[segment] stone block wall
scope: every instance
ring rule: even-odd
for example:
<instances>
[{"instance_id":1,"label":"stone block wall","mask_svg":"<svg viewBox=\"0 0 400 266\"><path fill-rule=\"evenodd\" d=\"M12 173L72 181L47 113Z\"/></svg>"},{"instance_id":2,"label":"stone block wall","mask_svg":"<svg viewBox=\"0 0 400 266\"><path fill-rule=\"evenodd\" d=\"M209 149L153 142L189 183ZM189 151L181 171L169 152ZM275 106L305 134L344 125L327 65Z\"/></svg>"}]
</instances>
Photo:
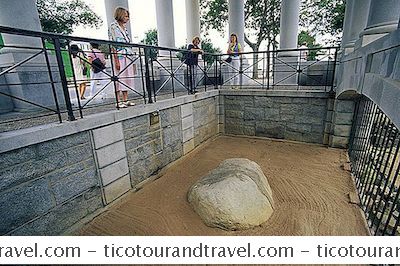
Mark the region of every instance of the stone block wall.
<instances>
[{"instance_id":1,"label":"stone block wall","mask_svg":"<svg viewBox=\"0 0 400 266\"><path fill-rule=\"evenodd\" d=\"M329 146L337 148L347 148L349 142L353 120L355 106L355 102L352 100L345 100L335 99L333 109L332 115L332 119L330 131Z\"/></svg>"},{"instance_id":2,"label":"stone block wall","mask_svg":"<svg viewBox=\"0 0 400 266\"><path fill-rule=\"evenodd\" d=\"M218 101L217 97L212 97L214 98L209 98L202 101L197 101L193 103L193 108L194 130L194 146L196 147L211 137L216 135L218 132L218 128L217 105Z\"/></svg>"},{"instance_id":3,"label":"stone block wall","mask_svg":"<svg viewBox=\"0 0 400 266\"><path fill-rule=\"evenodd\" d=\"M121 122L95 129L92 132L94 147L94 152L100 177L104 203L107 205L126 192L131 188L127 157L123 131Z\"/></svg>"},{"instance_id":4,"label":"stone block wall","mask_svg":"<svg viewBox=\"0 0 400 266\"><path fill-rule=\"evenodd\" d=\"M94 157L92 151L91 140L87 131L24 147L0 154L0 235L8 234L13 235L56 235L60 234L80 220L103 206L99 181Z\"/></svg>"},{"instance_id":5,"label":"stone block wall","mask_svg":"<svg viewBox=\"0 0 400 266\"><path fill-rule=\"evenodd\" d=\"M306 92L279 92L240 90L219 90L167 100L137 108L130 108L98 114L70 123L65 123L18 133L10 132L0 136L0 235L58 235L67 232L85 217L92 216L129 191L140 188L153 176L157 175L161 169L185 155L204 142L219 133L253 136L259 136L315 143L326 144L326 139L333 147L344 147L350 134L354 105L351 100L333 100L328 93Z\"/></svg>"},{"instance_id":6,"label":"stone block wall","mask_svg":"<svg viewBox=\"0 0 400 266\"><path fill-rule=\"evenodd\" d=\"M200 96L190 96L163 101L137 109L131 108L99 114L71 123L65 123L43 128L33 129L28 132L11 132L0 136L0 235L57 235L64 234L86 217L93 216L103 208L129 191L141 187L150 177L155 175L165 166L177 160L203 142L217 134L217 119L216 111L218 92L208 92Z\"/></svg>"},{"instance_id":7,"label":"stone block wall","mask_svg":"<svg viewBox=\"0 0 400 266\"><path fill-rule=\"evenodd\" d=\"M267 95L265 93L244 91L235 93L236 95L229 94L224 96L225 126L225 133L229 134L266 137L299 141L311 143L323 143L323 139L329 93L302 93L284 92Z\"/></svg>"}]
</instances>

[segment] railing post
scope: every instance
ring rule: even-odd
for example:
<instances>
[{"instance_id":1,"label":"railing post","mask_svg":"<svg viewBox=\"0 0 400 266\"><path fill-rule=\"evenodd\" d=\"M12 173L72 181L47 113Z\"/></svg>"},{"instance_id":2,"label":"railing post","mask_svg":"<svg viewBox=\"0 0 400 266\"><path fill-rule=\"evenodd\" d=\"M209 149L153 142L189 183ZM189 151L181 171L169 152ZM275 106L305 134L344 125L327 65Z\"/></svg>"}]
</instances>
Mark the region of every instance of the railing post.
<instances>
[{"instance_id":1,"label":"railing post","mask_svg":"<svg viewBox=\"0 0 400 266\"><path fill-rule=\"evenodd\" d=\"M218 72L218 65L217 67L218 61L218 55L213 56L215 57L214 72L214 88L217 89L218 89L219 81L220 83L220 78L221 78Z\"/></svg>"},{"instance_id":2,"label":"railing post","mask_svg":"<svg viewBox=\"0 0 400 266\"><path fill-rule=\"evenodd\" d=\"M335 48L334 63L333 67L332 80L331 89L330 87L330 92L331 92L335 91L333 89L334 87L335 75L337 64L337 60L338 48ZM329 65L328 66L329 68Z\"/></svg>"},{"instance_id":3,"label":"railing post","mask_svg":"<svg viewBox=\"0 0 400 266\"><path fill-rule=\"evenodd\" d=\"M153 103L152 94L152 88L150 80L150 75L149 62L149 58L150 52L151 52L149 48L145 48L145 82L148 95L148 101L149 103Z\"/></svg>"},{"instance_id":4,"label":"railing post","mask_svg":"<svg viewBox=\"0 0 400 266\"><path fill-rule=\"evenodd\" d=\"M60 42L58 38L53 38L53 39L55 46L55 50L57 62L58 67L62 85L65 100L68 116L68 120L71 121L77 120L75 119L73 111L71 101L68 89L68 84L65 72L65 69L62 57L61 50Z\"/></svg>"}]
</instances>

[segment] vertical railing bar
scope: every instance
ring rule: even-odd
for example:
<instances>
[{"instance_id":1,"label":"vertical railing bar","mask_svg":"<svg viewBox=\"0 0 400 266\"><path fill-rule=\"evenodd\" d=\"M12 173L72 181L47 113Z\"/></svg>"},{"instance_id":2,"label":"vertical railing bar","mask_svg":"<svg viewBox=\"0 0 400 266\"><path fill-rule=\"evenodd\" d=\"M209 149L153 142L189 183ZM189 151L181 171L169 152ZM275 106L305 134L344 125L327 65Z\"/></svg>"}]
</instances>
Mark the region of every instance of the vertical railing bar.
<instances>
[{"instance_id":1,"label":"vertical railing bar","mask_svg":"<svg viewBox=\"0 0 400 266\"><path fill-rule=\"evenodd\" d=\"M390 188L388 194L389 196L389 198L392 193L396 183L398 175L399 175L400 169L400 162L398 162L397 165L396 171L393 179L390 185ZM381 224L382 224L382 219L383 221L384 214L388 206L389 202L389 200L385 200L385 203L382 211L380 216L377 228L379 229ZM385 230L382 231L385 232ZM386 224L385 227L386 229ZM389 177L390 179L390 176Z\"/></svg>"},{"instance_id":2,"label":"vertical railing bar","mask_svg":"<svg viewBox=\"0 0 400 266\"><path fill-rule=\"evenodd\" d=\"M334 85L335 75L337 65L335 64L337 64L337 60L338 48L335 48L335 52L334 59L333 63L334 63L333 67L332 76L332 82L330 92L333 92Z\"/></svg>"},{"instance_id":3,"label":"vertical railing bar","mask_svg":"<svg viewBox=\"0 0 400 266\"><path fill-rule=\"evenodd\" d=\"M382 166L383 165L383 161L385 156L384 153L388 148L388 139L389 141L388 134L389 130L388 127L384 127L385 131L383 134L381 146L378 153L379 157L377 163L377 165L373 168L376 169L376 173L372 176L368 186L367 191L371 189L371 193L365 197L366 206L368 207L370 203L370 201L372 197L372 193L374 192L374 188ZM388 122L388 118L384 115L384 123ZM379 185L380 186L383 182L382 178L380 178ZM381 134L379 134L379 138L381 139ZM375 192L378 193L378 191Z\"/></svg>"},{"instance_id":4,"label":"vertical railing bar","mask_svg":"<svg viewBox=\"0 0 400 266\"><path fill-rule=\"evenodd\" d=\"M142 54L140 46L139 48L139 61L140 65L141 79L143 91L143 96L144 104L148 103L147 102L146 97L146 92L148 89L146 85L145 86L144 78L145 78L143 73L143 69ZM149 97L149 103L151 99L151 98L150 94ZM144 53L145 55L146 53L146 51L145 49ZM145 56L145 61L146 59L146 55ZM144 49L146 48L142 48Z\"/></svg>"},{"instance_id":5,"label":"vertical railing bar","mask_svg":"<svg viewBox=\"0 0 400 266\"><path fill-rule=\"evenodd\" d=\"M63 89L63 92L67 110L68 116L68 120L71 121L77 120L76 119L73 112L71 101L68 89L68 84L65 72L65 69L62 57L61 50L60 40L57 38L53 38L54 43L57 62L60 76Z\"/></svg>"},{"instance_id":6,"label":"vertical railing bar","mask_svg":"<svg viewBox=\"0 0 400 266\"><path fill-rule=\"evenodd\" d=\"M368 156L368 150L369 146L368 143L370 135L371 130L372 132L373 126L373 121L375 120L376 112L376 108L375 104L371 101L369 101L369 104L370 108L368 109L367 118L364 122L364 125L362 125L363 129L362 138L360 144L361 145L360 158L357 169L358 173L359 177L360 175L359 186L360 186L362 181L361 179L363 171L363 169L366 163L364 162L367 160ZM371 127L371 129L368 128Z\"/></svg>"},{"instance_id":7,"label":"vertical railing bar","mask_svg":"<svg viewBox=\"0 0 400 266\"><path fill-rule=\"evenodd\" d=\"M78 91L78 87L76 78L75 71L73 65L72 57L70 51L70 44L69 41L67 45L68 49L68 57L70 61L71 69L73 77L73 81L75 90L75 92L77 99L78 107L81 119L82 118L83 118L82 108L80 96Z\"/></svg>"},{"instance_id":8,"label":"vertical railing bar","mask_svg":"<svg viewBox=\"0 0 400 266\"><path fill-rule=\"evenodd\" d=\"M352 148L353 150L352 155L354 159L353 165L352 165L354 173L356 173L356 170L358 166L358 158L360 150L360 141L362 130L362 124L366 116L365 113L366 113L367 105L368 102L360 98L359 103L359 107L357 117L357 122L354 137Z\"/></svg>"},{"instance_id":9,"label":"vertical railing bar","mask_svg":"<svg viewBox=\"0 0 400 266\"><path fill-rule=\"evenodd\" d=\"M352 126L350 134L349 145L349 157L352 158L353 156L353 147L354 143L355 133L358 127L357 128L358 119L360 104L360 100L357 100L355 106L356 104L355 109L353 115L352 122Z\"/></svg>"},{"instance_id":10,"label":"vertical railing bar","mask_svg":"<svg viewBox=\"0 0 400 266\"><path fill-rule=\"evenodd\" d=\"M118 77L115 74L116 70L114 67L114 54L113 49L110 44L108 46L110 55L110 59L111 65L112 76L111 80L113 81L114 87L114 91L116 103L116 107L118 111L120 109L119 104L119 93L117 89L117 81Z\"/></svg>"},{"instance_id":11,"label":"vertical railing bar","mask_svg":"<svg viewBox=\"0 0 400 266\"><path fill-rule=\"evenodd\" d=\"M172 90L173 94L173 98L175 98L175 94L174 79L173 65L172 58L172 52L171 50L169 51L170 61L171 79Z\"/></svg>"},{"instance_id":12,"label":"vertical railing bar","mask_svg":"<svg viewBox=\"0 0 400 266\"><path fill-rule=\"evenodd\" d=\"M380 178L384 180L383 190L381 186L377 187L377 192L375 193L373 199L371 196L366 204L369 205L372 199L372 203L376 203L376 201L379 194L380 198L380 199L377 205L376 205L378 209L379 212L379 207L382 199L381 192L386 190L390 176L391 175L386 176L387 168L389 164L390 158L390 154L391 156L394 146L395 141L392 141L391 144L388 155L386 159L385 165L383 170L380 174ZM372 213L374 214L372 221L371 222L372 226L376 216L376 213ZM392 170L392 167L394 163L392 161L391 166L391 168L389 172L393 171ZM368 215L368 219L371 220L370 217L370 212ZM396 147L398 148L400 147L399 145ZM396 154L397 154L398 150L399 149L397 149ZM391 131L394 128L392 127ZM382 159L384 156L383 154ZM397 136L397 131L396 134Z\"/></svg>"},{"instance_id":13,"label":"vertical railing bar","mask_svg":"<svg viewBox=\"0 0 400 266\"><path fill-rule=\"evenodd\" d=\"M390 175L391 176L394 169L394 167L396 163L396 159L399 157L400 153L399 154L400 146L400 142L399 142L396 147L395 155L391 163L390 168L388 174L386 178L384 187L381 191L381 193L379 201L377 206L379 207L381 205L384 195L385 192L388 187L390 179ZM374 224L374 222L378 215L376 214L372 220L371 223ZM396 133L396 138L400 137L400 135L398 131ZM390 156L391 152L389 155ZM394 144L394 141L393 142Z\"/></svg>"},{"instance_id":14,"label":"vertical railing bar","mask_svg":"<svg viewBox=\"0 0 400 266\"><path fill-rule=\"evenodd\" d=\"M153 92L154 102L158 101L155 99L157 98L155 85L154 67L154 61L152 57L150 58L151 62L151 66L152 78L152 86Z\"/></svg>"},{"instance_id":15,"label":"vertical railing bar","mask_svg":"<svg viewBox=\"0 0 400 266\"><path fill-rule=\"evenodd\" d=\"M269 47L268 45L267 56L267 73L266 71L267 79L267 90L269 89L270 83L270 52Z\"/></svg>"},{"instance_id":16,"label":"vertical railing bar","mask_svg":"<svg viewBox=\"0 0 400 266\"><path fill-rule=\"evenodd\" d=\"M394 198L393 203L391 207L383 230L382 231L384 235L389 225L391 219L393 215L394 209L398 203L397 203L399 199L400 189L399 187L396 194L396 195ZM395 183L396 182L392 182L391 193L390 191L389 197L390 197L393 187L394 189ZM399 173L399 171L398 170L395 178L396 180ZM397 224L397 226L400 219L399 217L396 223ZM394 235L395 231L392 231L392 235ZM383 218L383 214L382 212L382 216ZM388 202L387 200L386 203ZM395 227L394 229L396 229Z\"/></svg>"},{"instance_id":17,"label":"vertical railing bar","mask_svg":"<svg viewBox=\"0 0 400 266\"><path fill-rule=\"evenodd\" d=\"M203 75L204 89L206 93L207 90L207 77L208 79L206 64L206 56L204 56L203 61L203 68L204 72Z\"/></svg>"},{"instance_id":18,"label":"vertical railing bar","mask_svg":"<svg viewBox=\"0 0 400 266\"><path fill-rule=\"evenodd\" d=\"M362 199L363 201L365 197L367 192L366 190L368 185L371 178L372 172L371 168L373 160L373 157L377 151L378 148L375 146L372 147L372 152L367 154L368 163L367 161L364 165L363 171L368 171L367 176L364 180L363 184L361 188ZM371 137L377 129L379 132L379 136L381 132L382 134L382 127L378 127L382 122L383 117L384 119L384 115L377 107L378 117L378 123L373 123L370 135ZM371 138L370 136L369 140L369 142Z\"/></svg>"},{"instance_id":19,"label":"vertical railing bar","mask_svg":"<svg viewBox=\"0 0 400 266\"><path fill-rule=\"evenodd\" d=\"M219 89L220 78L222 81L222 73L219 73L218 70L218 61L219 63L218 57L220 56L216 55L215 58L215 64L214 69L215 73L214 78L215 76L215 89L219 90L217 89Z\"/></svg>"},{"instance_id":20,"label":"vertical railing bar","mask_svg":"<svg viewBox=\"0 0 400 266\"><path fill-rule=\"evenodd\" d=\"M56 91L53 77L50 64L50 60L49 60L45 42L45 40L42 36L41 39L43 48L43 52L45 57L47 69L48 71L49 77L51 84L52 91L56 107L58 118L60 123L62 123L62 120L61 113L59 105Z\"/></svg>"},{"instance_id":21,"label":"vertical railing bar","mask_svg":"<svg viewBox=\"0 0 400 266\"><path fill-rule=\"evenodd\" d=\"M355 168L355 172L358 177L358 179L356 183L357 187L358 188L359 188L361 180L360 171L361 163L362 163L364 159L363 155L365 150L367 149L366 145L363 145L365 141L367 138L366 136L368 132L367 125L369 121L373 118L372 111L374 106L372 102L373 101L367 101L365 106L364 107L363 115L363 119L360 126L360 137L358 141L358 147L360 147L356 156L357 158L356 166Z\"/></svg>"}]
</instances>

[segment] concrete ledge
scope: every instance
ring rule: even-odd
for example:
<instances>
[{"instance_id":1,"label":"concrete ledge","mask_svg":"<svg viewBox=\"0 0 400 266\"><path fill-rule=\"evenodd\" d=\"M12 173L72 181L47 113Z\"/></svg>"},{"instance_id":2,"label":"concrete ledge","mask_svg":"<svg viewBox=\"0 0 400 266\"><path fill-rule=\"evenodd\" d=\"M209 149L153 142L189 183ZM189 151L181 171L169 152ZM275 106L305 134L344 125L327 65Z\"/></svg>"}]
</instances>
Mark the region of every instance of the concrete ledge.
<instances>
[{"instance_id":1,"label":"concrete ledge","mask_svg":"<svg viewBox=\"0 0 400 266\"><path fill-rule=\"evenodd\" d=\"M280 97L294 97L299 98L303 97L314 98L328 98L330 97L330 93L326 92L304 91L299 90L299 91L277 90L254 89L250 90L242 89L221 89L220 91L220 95L239 96L257 96Z\"/></svg>"},{"instance_id":2,"label":"concrete ledge","mask_svg":"<svg viewBox=\"0 0 400 266\"><path fill-rule=\"evenodd\" d=\"M28 128L19 130L2 133L0 133L0 153L2 153L35 144L70 135L84 131L91 130L105 126L131 118L166 109L194 102L208 98L214 97L219 95L218 89L192 95L187 95L150 104L134 106L129 108L90 115L86 116L85 118L70 122L66 121L61 124L57 123Z\"/></svg>"}]
</instances>

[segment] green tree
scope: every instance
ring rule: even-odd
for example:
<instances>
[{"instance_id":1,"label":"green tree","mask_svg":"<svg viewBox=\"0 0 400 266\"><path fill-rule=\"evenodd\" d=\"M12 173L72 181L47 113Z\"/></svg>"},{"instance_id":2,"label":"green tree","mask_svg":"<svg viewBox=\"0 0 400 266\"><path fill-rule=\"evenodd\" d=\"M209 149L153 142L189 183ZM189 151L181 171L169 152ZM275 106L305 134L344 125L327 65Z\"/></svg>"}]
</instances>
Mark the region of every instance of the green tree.
<instances>
[{"instance_id":1,"label":"green tree","mask_svg":"<svg viewBox=\"0 0 400 266\"><path fill-rule=\"evenodd\" d=\"M208 39L206 38L201 41L201 48L206 54L202 56L203 60L206 61L207 65L211 65L215 60L215 57L210 54L219 54L223 52L218 48L214 47L210 39ZM184 61L185 58L182 52L178 52L180 53L177 53L177 57L182 61ZM178 48L179 49L185 50L187 49L187 45L184 45Z\"/></svg>"},{"instance_id":2,"label":"green tree","mask_svg":"<svg viewBox=\"0 0 400 266\"><path fill-rule=\"evenodd\" d=\"M302 0L301 10L300 17L300 25L308 29L309 32L313 34L323 35L330 34L335 38L334 43L340 42L343 25L345 9L345 0Z\"/></svg>"},{"instance_id":3,"label":"green tree","mask_svg":"<svg viewBox=\"0 0 400 266\"><path fill-rule=\"evenodd\" d=\"M145 38L140 42L147 45L158 46L158 42L157 29L149 29L145 34ZM149 51L150 58L154 60L155 59L157 58L158 52L156 49L151 48Z\"/></svg>"},{"instance_id":4,"label":"green tree","mask_svg":"<svg viewBox=\"0 0 400 266\"><path fill-rule=\"evenodd\" d=\"M275 37L279 32L279 22L280 0L246 0L244 7L245 26L246 30L244 40L255 53L253 59L255 63L253 69L253 79L258 77L258 52L261 44L264 40L267 41L268 47L276 45ZM228 21L228 4L226 0L201 0L201 25L205 32L206 32L210 29L222 30Z\"/></svg>"},{"instance_id":5,"label":"green tree","mask_svg":"<svg viewBox=\"0 0 400 266\"><path fill-rule=\"evenodd\" d=\"M80 25L99 28L98 27L102 24L102 20L99 16L95 14L93 10L81 0L70 0L66 1L50 0L37 0L37 6L40 20L43 31L64 34L70 34L73 32L73 28Z\"/></svg>"},{"instance_id":6,"label":"green tree","mask_svg":"<svg viewBox=\"0 0 400 266\"><path fill-rule=\"evenodd\" d=\"M213 44L210 39L209 39L206 38L202 40L201 45L202 50L206 53L211 54L219 54L223 52L218 48L213 46ZM206 64L211 65L215 60L215 58L211 55L209 55L205 54L204 56L203 54L203 59L208 63Z\"/></svg>"},{"instance_id":7,"label":"green tree","mask_svg":"<svg viewBox=\"0 0 400 266\"><path fill-rule=\"evenodd\" d=\"M316 43L316 39L315 36L311 35L308 31L302 30L298 35L298 45L305 43L308 48L318 48L322 47L321 45ZM315 60L319 50L311 50L308 54L307 59L311 61L311 60Z\"/></svg>"}]
</instances>

